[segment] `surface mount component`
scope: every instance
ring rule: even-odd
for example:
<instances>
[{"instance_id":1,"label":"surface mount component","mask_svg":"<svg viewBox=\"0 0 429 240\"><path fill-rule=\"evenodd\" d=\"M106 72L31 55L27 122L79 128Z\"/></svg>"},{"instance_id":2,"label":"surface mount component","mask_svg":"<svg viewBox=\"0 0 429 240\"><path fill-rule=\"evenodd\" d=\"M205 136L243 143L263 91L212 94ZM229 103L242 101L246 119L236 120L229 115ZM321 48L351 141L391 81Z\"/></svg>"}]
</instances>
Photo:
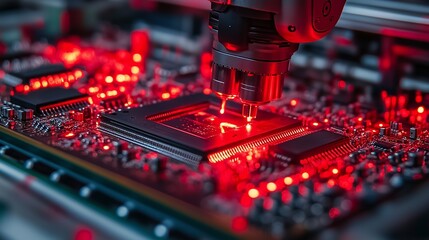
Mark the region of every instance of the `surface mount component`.
<instances>
[{"instance_id":1,"label":"surface mount component","mask_svg":"<svg viewBox=\"0 0 429 240\"><path fill-rule=\"evenodd\" d=\"M16 92L27 92L32 90L36 90L42 88L63 86L68 87L72 84L85 76L83 71L80 69L70 69L66 68L63 64L45 64L35 68L27 69L22 69L18 71L6 71L3 79L5 83L9 85L15 87Z\"/></svg>"},{"instance_id":2,"label":"surface mount component","mask_svg":"<svg viewBox=\"0 0 429 240\"><path fill-rule=\"evenodd\" d=\"M316 156L321 153L328 152L333 149L348 142L348 137L335 133L325 130L321 130L316 132L288 141L272 147L273 152L278 156L276 157L283 159L287 161L297 161Z\"/></svg>"},{"instance_id":3,"label":"surface mount component","mask_svg":"<svg viewBox=\"0 0 429 240\"><path fill-rule=\"evenodd\" d=\"M50 64L48 65L44 65L33 69L22 71L12 71L6 72L5 76L4 77L4 81L8 84L12 86L16 86L22 84L26 85L30 84L31 80L37 78L50 75L56 74L63 73L67 71L66 67L62 64Z\"/></svg>"},{"instance_id":4,"label":"surface mount component","mask_svg":"<svg viewBox=\"0 0 429 240\"><path fill-rule=\"evenodd\" d=\"M11 102L21 107L34 110L38 116L42 116L53 115L70 110L82 108L89 105L88 100L88 96L79 92L78 90L70 88L71 89L56 87L54 88L49 88L36 90L25 94L23 93L17 93L11 97Z\"/></svg>"},{"instance_id":5,"label":"surface mount component","mask_svg":"<svg viewBox=\"0 0 429 240\"><path fill-rule=\"evenodd\" d=\"M100 130L137 144L162 153L193 165L197 164L201 159L207 159L213 163L230 157L239 152L248 151L255 147L276 142L301 130L299 121L267 112L262 112L256 121L249 124L241 116L239 104L229 104L224 114L219 114L219 100L214 97L201 94L197 94L178 98L172 100L138 108L134 108L109 114L103 114Z\"/></svg>"}]
</instances>

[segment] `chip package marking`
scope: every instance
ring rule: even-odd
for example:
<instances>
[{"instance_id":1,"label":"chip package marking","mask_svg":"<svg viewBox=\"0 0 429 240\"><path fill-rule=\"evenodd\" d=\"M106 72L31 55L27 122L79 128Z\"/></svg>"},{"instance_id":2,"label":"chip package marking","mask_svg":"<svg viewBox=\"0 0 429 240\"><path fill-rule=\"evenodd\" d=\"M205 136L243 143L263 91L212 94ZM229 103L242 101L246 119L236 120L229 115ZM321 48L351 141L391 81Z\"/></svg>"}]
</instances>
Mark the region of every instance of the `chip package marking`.
<instances>
[{"instance_id":1,"label":"chip package marking","mask_svg":"<svg viewBox=\"0 0 429 240\"><path fill-rule=\"evenodd\" d=\"M70 110L74 109L78 109L83 107L88 106L88 96L79 92L78 90L71 88L64 88L56 87L54 88L48 88L36 90L25 94L23 93L17 93L11 96L11 102L21 107L31 109L35 111L37 115L45 116L51 114L56 114Z\"/></svg>"},{"instance_id":2,"label":"chip package marking","mask_svg":"<svg viewBox=\"0 0 429 240\"><path fill-rule=\"evenodd\" d=\"M288 161L297 161L314 156L324 152L327 152L335 148L348 142L348 137L335 133L325 130L321 130L306 135L280 144L272 147L272 151L279 155L278 157L285 159Z\"/></svg>"},{"instance_id":3,"label":"chip package marking","mask_svg":"<svg viewBox=\"0 0 429 240\"><path fill-rule=\"evenodd\" d=\"M287 136L303 130L296 130L302 128L300 121L270 113L262 111L256 120L249 125L241 115L240 105L232 102L227 106L227 111L223 114L219 114L219 98L202 94L194 94L155 104L108 114L101 114L100 130L150 149L155 150L192 165L198 164L203 159L216 160L211 157L222 152L222 158L227 158L241 151L249 150L255 147L281 141L281 136Z\"/></svg>"}]
</instances>

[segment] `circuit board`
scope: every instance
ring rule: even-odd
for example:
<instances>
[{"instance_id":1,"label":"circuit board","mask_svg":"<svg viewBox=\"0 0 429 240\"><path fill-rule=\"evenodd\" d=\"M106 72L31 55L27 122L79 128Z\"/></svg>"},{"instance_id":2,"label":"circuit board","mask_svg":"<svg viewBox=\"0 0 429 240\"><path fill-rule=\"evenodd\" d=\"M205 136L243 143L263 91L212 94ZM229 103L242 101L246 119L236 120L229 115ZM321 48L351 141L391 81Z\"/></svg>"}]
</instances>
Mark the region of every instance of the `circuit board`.
<instances>
[{"instance_id":1,"label":"circuit board","mask_svg":"<svg viewBox=\"0 0 429 240\"><path fill-rule=\"evenodd\" d=\"M421 96L408 106L404 100L384 94L385 111L381 112L346 95L351 86L340 79L332 90L318 89L326 94L317 94L314 89L299 90L299 81L288 78L283 99L262 107L257 119L248 124L241 116L239 102L230 101L225 114L219 114L219 101L210 91L210 53L203 53L196 62L188 63L181 61L157 62L145 52L113 48L97 39L79 40L65 39L55 44L39 43L25 49L19 49L0 59L2 68L0 117L0 156L7 163L30 172L74 196L95 206L111 217L146 231L154 238L189 239L247 238L252 239L304 238L328 228L343 224L351 218L401 194L404 190L422 183L428 177L429 149L428 116ZM143 36L138 43L149 44Z\"/></svg>"}]
</instances>

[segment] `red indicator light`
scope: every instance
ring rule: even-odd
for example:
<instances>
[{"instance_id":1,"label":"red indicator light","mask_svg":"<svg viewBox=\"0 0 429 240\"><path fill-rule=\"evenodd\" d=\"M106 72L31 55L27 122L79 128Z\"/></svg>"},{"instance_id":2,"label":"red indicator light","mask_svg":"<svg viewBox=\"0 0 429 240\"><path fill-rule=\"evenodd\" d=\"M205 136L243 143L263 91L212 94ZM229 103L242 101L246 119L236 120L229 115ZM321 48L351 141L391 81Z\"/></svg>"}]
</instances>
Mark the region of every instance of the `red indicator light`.
<instances>
[{"instance_id":1,"label":"red indicator light","mask_svg":"<svg viewBox=\"0 0 429 240\"><path fill-rule=\"evenodd\" d=\"M267 190L271 192L276 191L277 187L277 185L275 183L271 182L267 184Z\"/></svg>"},{"instance_id":2,"label":"red indicator light","mask_svg":"<svg viewBox=\"0 0 429 240\"><path fill-rule=\"evenodd\" d=\"M259 191L257 189L253 188L249 190L248 193L249 197L251 198L255 198L259 197Z\"/></svg>"},{"instance_id":3,"label":"red indicator light","mask_svg":"<svg viewBox=\"0 0 429 240\"><path fill-rule=\"evenodd\" d=\"M241 232L247 229L248 223L247 219L243 217L237 217L232 220L232 228L234 231Z\"/></svg>"},{"instance_id":4,"label":"red indicator light","mask_svg":"<svg viewBox=\"0 0 429 240\"><path fill-rule=\"evenodd\" d=\"M302 175L301 175L303 179L308 179L309 178L309 174L307 172L303 172Z\"/></svg>"},{"instance_id":5,"label":"red indicator light","mask_svg":"<svg viewBox=\"0 0 429 240\"><path fill-rule=\"evenodd\" d=\"M133 55L133 61L136 62L141 62L142 61L142 57L141 54L136 53L134 54Z\"/></svg>"},{"instance_id":6,"label":"red indicator light","mask_svg":"<svg viewBox=\"0 0 429 240\"><path fill-rule=\"evenodd\" d=\"M65 135L65 137L70 138L75 136L76 135L72 132L68 133Z\"/></svg>"},{"instance_id":7,"label":"red indicator light","mask_svg":"<svg viewBox=\"0 0 429 240\"><path fill-rule=\"evenodd\" d=\"M113 81L113 77L112 76L108 76L105 78L105 82L108 83L112 83Z\"/></svg>"},{"instance_id":8,"label":"red indicator light","mask_svg":"<svg viewBox=\"0 0 429 240\"><path fill-rule=\"evenodd\" d=\"M340 214L340 213L339 209L335 208L331 208L329 211L329 214L330 218L337 218Z\"/></svg>"},{"instance_id":9,"label":"red indicator light","mask_svg":"<svg viewBox=\"0 0 429 240\"><path fill-rule=\"evenodd\" d=\"M293 179L290 177L285 177L284 179L284 183L287 185L291 185L293 183Z\"/></svg>"},{"instance_id":10,"label":"red indicator light","mask_svg":"<svg viewBox=\"0 0 429 240\"><path fill-rule=\"evenodd\" d=\"M139 67L135 66L132 66L131 69L131 73L134 74L138 74L140 70Z\"/></svg>"},{"instance_id":11,"label":"red indicator light","mask_svg":"<svg viewBox=\"0 0 429 240\"><path fill-rule=\"evenodd\" d=\"M170 98L170 93L162 93L161 98L165 100Z\"/></svg>"}]
</instances>

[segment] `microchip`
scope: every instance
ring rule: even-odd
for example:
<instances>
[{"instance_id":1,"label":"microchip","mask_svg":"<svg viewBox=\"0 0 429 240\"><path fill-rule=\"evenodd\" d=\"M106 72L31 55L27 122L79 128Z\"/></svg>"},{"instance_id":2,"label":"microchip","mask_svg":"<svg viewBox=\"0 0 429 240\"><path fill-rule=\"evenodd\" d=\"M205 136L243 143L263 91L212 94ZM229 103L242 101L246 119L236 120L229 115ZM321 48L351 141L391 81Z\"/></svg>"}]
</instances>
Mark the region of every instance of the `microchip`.
<instances>
[{"instance_id":1,"label":"microchip","mask_svg":"<svg viewBox=\"0 0 429 240\"><path fill-rule=\"evenodd\" d=\"M372 145L377 148L383 150L391 150L395 145L391 143L383 141L377 141Z\"/></svg>"},{"instance_id":2,"label":"microchip","mask_svg":"<svg viewBox=\"0 0 429 240\"><path fill-rule=\"evenodd\" d=\"M7 61L19 60L29 58L36 55L33 53L29 51L23 50L21 51L15 51L6 53L2 55L0 55L0 63Z\"/></svg>"},{"instance_id":3,"label":"microchip","mask_svg":"<svg viewBox=\"0 0 429 240\"><path fill-rule=\"evenodd\" d=\"M325 130L321 130L316 132L288 141L272 147L273 152L277 154L288 161L298 161L318 154L324 152L326 152L348 141L348 137L335 133Z\"/></svg>"},{"instance_id":4,"label":"microchip","mask_svg":"<svg viewBox=\"0 0 429 240\"><path fill-rule=\"evenodd\" d=\"M88 96L79 92L78 90L72 88L66 89L68 88L53 87L55 88L48 88L32 91L26 94L21 93L17 93L11 96L11 102L15 104L24 108L31 109L35 111L37 115L42 116L57 114L70 110L78 109L83 107L88 106Z\"/></svg>"},{"instance_id":5,"label":"microchip","mask_svg":"<svg viewBox=\"0 0 429 240\"><path fill-rule=\"evenodd\" d=\"M66 67L62 64L51 64L47 65L43 65L36 68L30 69L24 71L14 72L6 72L5 76L4 77L4 81L8 84L12 86L23 85L28 85L32 79L61 73L65 73L67 71Z\"/></svg>"},{"instance_id":6,"label":"microchip","mask_svg":"<svg viewBox=\"0 0 429 240\"><path fill-rule=\"evenodd\" d=\"M154 150L190 164L195 165L204 159L214 162L221 161L242 151L247 151L259 146L278 142L285 138L298 132L296 129L303 129L299 121L267 112L259 111L257 119L248 125L246 121L241 115L241 105L230 101L224 114L219 114L219 98L202 94L194 94L155 104L108 114L103 114L101 118L100 130L144 147Z\"/></svg>"}]
</instances>

